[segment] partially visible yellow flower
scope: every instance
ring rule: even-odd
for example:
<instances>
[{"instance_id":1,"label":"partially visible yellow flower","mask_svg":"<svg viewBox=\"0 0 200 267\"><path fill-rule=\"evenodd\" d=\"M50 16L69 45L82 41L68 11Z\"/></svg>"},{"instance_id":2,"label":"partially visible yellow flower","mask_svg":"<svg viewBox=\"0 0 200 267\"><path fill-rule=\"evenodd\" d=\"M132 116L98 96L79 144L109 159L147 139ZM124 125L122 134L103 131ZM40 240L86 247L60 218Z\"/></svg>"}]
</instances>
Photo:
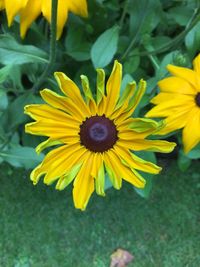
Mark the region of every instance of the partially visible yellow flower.
<instances>
[{"instance_id":1,"label":"partially visible yellow flower","mask_svg":"<svg viewBox=\"0 0 200 267\"><path fill-rule=\"evenodd\" d=\"M48 104L27 105L24 112L37 121L27 124L25 129L27 133L49 137L35 149L38 153L47 147L56 145L59 146L46 155L42 163L33 170L31 174L31 179L35 185L39 182L40 177L44 175L44 183L49 185L57 180L56 188L61 191L74 180L73 196L75 207L84 210L92 193L96 189L97 194L104 196L105 170L108 174L114 188L121 189L123 179L138 188L143 188L145 185L145 179L139 174L138 170L145 172L156 174L162 169L154 164L137 157L133 152L144 150L151 151L155 151L167 153L173 150L175 143L170 143L166 141L154 140L148 140L147 137L153 134L162 127L162 123L154 121L150 119L130 117L139 103L146 89L146 84L142 79L137 90L135 82L129 83L120 97L120 92L122 72L122 66L116 60L112 72L106 84L106 93L105 90L105 72L101 69L97 69L97 85L96 100L93 96L86 76L81 76L83 90L85 96L83 98L79 89L73 81L63 73L59 72L55 73L56 80L64 96L61 96L48 89L41 91L42 97Z\"/></svg>"},{"instance_id":2,"label":"partially visible yellow flower","mask_svg":"<svg viewBox=\"0 0 200 267\"><path fill-rule=\"evenodd\" d=\"M5 0L0 0L0 10L4 9L5 6L4 1Z\"/></svg>"},{"instance_id":3,"label":"partially visible yellow flower","mask_svg":"<svg viewBox=\"0 0 200 267\"><path fill-rule=\"evenodd\" d=\"M12 26L11 25L15 16L18 15L20 16L20 34L22 38L24 38L28 29L33 21L42 13L45 18L51 23L51 0L14 0L16 1L10 0L0 0L0 9L5 8L7 16L8 26ZM87 0L58 0L57 24L57 39L59 39L61 35L68 16L69 11L81 16L86 17L88 16L87 7Z\"/></svg>"},{"instance_id":4,"label":"partially visible yellow flower","mask_svg":"<svg viewBox=\"0 0 200 267\"><path fill-rule=\"evenodd\" d=\"M183 128L182 137L184 148L184 152L187 153L193 148L200 142L200 54L194 59L193 64L194 70L186 68L170 65L166 67L173 76L163 79L158 84L160 88L161 92L150 101L156 105L146 115L146 117L163 117L167 118L164 121L166 125L164 128L159 131L159 134L164 135L179 129Z\"/></svg>"}]
</instances>

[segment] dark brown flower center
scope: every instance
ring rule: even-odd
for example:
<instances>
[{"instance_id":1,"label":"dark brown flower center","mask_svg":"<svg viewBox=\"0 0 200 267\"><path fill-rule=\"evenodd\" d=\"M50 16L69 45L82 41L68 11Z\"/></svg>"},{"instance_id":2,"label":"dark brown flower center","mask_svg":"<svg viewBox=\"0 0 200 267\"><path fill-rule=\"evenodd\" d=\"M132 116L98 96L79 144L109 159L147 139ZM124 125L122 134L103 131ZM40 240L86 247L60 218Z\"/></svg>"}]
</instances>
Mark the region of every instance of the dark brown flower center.
<instances>
[{"instance_id":1,"label":"dark brown flower center","mask_svg":"<svg viewBox=\"0 0 200 267\"><path fill-rule=\"evenodd\" d=\"M84 121L80 127L80 140L81 144L85 146L88 149L94 152L104 152L112 148L116 142L118 138L117 134L117 130L115 124L111 120L107 118L103 115L104 116L95 116L88 118Z\"/></svg>"},{"instance_id":2,"label":"dark brown flower center","mask_svg":"<svg viewBox=\"0 0 200 267\"><path fill-rule=\"evenodd\" d=\"M196 98L195 96L195 101L198 107L200 107L200 93L197 93Z\"/></svg>"}]
</instances>

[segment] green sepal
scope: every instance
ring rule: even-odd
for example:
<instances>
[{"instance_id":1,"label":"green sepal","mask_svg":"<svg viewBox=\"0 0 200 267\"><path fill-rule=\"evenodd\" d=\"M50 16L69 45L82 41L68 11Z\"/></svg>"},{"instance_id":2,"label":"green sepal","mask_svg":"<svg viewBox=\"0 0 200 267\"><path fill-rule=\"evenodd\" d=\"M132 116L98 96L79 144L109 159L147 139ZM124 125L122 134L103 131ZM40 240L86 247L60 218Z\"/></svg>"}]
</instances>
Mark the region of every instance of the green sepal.
<instances>
[{"instance_id":1,"label":"green sepal","mask_svg":"<svg viewBox=\"0 0 200 267\"><path fill-rule=\"evenodd\" d=\"M82 164L81 163L76 165L72 168L72 169L69 174L62 176L58 181L56 185L56 189L58 190L62 190L66 188L73 180L77 174L80 169Z\"/></svg>"},{"instance_id":2,"label":"green sepal","mask_svg":"<svg viewBox=\"0 0 200 267\"><path fill-rule=\"evenodd\" d=\"M83 75L79 76L81 77L81 81L83 90L86 98L86 102L88 105L90 101L94 101L93 95L89 85L89 81L87 77L88 76Z\"/></svg>"},{"instance_id":3,"label":"green sepal","mask_svg":"<svg viewBox=\"0 0 200 267\"><path fill-rule=\"evenodd\" d=\"M105 196L104 188L105 186L105 174L104 165L102 164L98 172L95 182L96 192L98 195Z\"/></svg>"},{"instance_id":4,"label":"green sepal","mask_svg":"<svg viewBox=\"0 0 200 267\"><path fill-rule=\"evenodd\" d=\"M103 69L96 69L97 73L97 81L96 85L97 89L96 100L97 100L97 104L99 104L105 93L105 73Z\"/></svg>"}]
</instances>

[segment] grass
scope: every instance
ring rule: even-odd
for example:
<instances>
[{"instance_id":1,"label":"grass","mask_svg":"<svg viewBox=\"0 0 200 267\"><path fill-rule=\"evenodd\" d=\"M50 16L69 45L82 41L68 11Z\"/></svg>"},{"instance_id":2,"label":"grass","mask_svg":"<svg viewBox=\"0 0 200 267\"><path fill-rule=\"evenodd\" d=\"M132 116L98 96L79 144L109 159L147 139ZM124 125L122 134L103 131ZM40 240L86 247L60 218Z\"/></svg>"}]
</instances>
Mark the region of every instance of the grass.
<instances>
[{"instance_id":1,"label":"grass","mask_svg":"<svg viewBox=\"0 0 200 267\"><path fill-rule=\"evenodd\" d=\"M137 267L198 267L200 263L199 249L200 245L200 217L199 208L200 204L199 191L200 185L199 162L194 162L191 168L185 173L180 173L175 162L171 161L166 165L163 171L162 175L156 178L156 184L149 200L145 200L138 196L130 185L124 183L122 190L118 191L112 189L108 190L106 198L93 196L85 213L74 209L70 189L59 192L52 187L47 187L41 183L34 188L29 180L28 173L23 170L14 170L7 165L1 166L0 207L0 266L5 267L74 267L109 267L110 255L116 248L121 247L131 252L135 258L133 263L128 266Z\"/></svg>"}]
</instances>

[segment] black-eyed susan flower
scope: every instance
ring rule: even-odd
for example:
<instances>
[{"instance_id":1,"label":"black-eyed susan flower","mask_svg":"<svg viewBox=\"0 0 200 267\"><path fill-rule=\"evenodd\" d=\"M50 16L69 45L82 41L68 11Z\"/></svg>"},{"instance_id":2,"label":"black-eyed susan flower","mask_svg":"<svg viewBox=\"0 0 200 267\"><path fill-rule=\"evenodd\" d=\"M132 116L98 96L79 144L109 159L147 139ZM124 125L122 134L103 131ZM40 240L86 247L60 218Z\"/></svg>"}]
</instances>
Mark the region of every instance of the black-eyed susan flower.
<instances>
[{"instance_id":1,"label":"black-eyed susan flower","mask_svg":"<svg viewBox=\"0 0 200 267\"><path fill-rule=\"evenodd\" d=\"M42 13L45 18L51 23L51 0L18 0L13 2L13 0L0 0L0 9L5 8L8 22L8 26L11 26L14 18L16 15L20 15L20 34L22 38L24 38L28 29L34 20ZM57 39L59 39L61 35L68 16L68 11L81 16L87 17L88 13L87 12L87 0L58 0L57 23Z\"/></svg>"},{"instance_id":2,"label":"black-eyed susan flower","mask_svg":"<svg viewBox=\"0 0 200 267\"><path fill-rule=\"evenodd\" d=\"M171 152L176 144L165 141L145 139L150 135L156 132L163 125L150 119L130 117L136 108L141 98L145 91L145 81L141 80L137 89L135 82L129 83L120 97L120 92L122 69L121 65L116 60L112 72L106 84L106 92L104 87L105 77L105 72L101 69L97 69L97 85L96 100L93 96L86 76L81 76L84 98L84 100L77 85L63 73L59 72L55 73L55 77L64 96L61 96L48 89L41 90L41 95L47 104L29 105L25 107L25 112L37 121L27 124L25 129L27 133L38 135L43 135L49 137L46 141L40 144L36 149L38 153L48 146L59 145L55 149L48 153L41 164L35 168L31 174L31 179L35 185L39 182L40 177L44 175L44 183L49 185L57 180L56 188L62 190L73 181L73 196L75 207L84 210L92 193L96 189L97 194L104 196L105 171L108 174L114 188L121 189L123 179L138 188L143 188L145 185L145 179L139 174L138 170L155 174L159 173L161 168L136 156L133 151L147 150L148 151Z\"/></svg>"},{"instance_id":3,"label":"black-eyed susan flower","mask_svg":"<svg viewBox=\"0 0 200 267\"><path fill-rule=\"evenodd\" d=\"M200 53L193 61L194 70L186 68L170 65L167 66L168 71L174 76L163 79L158 84L160 88L161 92L150 101L156 105L146 115L146 117L164 117L166 126L158 132L161 136L166 134L182 128L182 137L184 148L186 154L200 142Z\"/></svg>"}]
</instances>

